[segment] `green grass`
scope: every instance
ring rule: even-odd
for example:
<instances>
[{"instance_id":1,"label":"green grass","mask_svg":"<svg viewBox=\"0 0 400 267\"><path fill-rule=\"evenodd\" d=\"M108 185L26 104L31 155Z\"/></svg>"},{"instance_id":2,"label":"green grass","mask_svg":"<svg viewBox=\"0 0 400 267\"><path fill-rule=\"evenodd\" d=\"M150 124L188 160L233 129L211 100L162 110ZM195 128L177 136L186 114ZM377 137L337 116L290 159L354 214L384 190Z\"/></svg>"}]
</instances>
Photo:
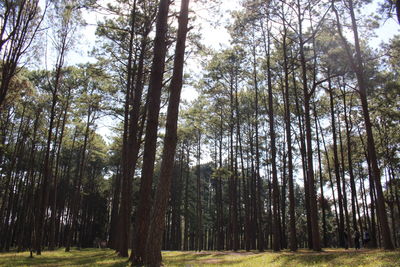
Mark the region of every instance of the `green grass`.
<instances>
[{"instance_id":1,"label":"green grass","mask_svg":"<svg viewBox=\"0 0 400 267\"><path fill-rule=\"evenodd\" d=\"M163 257L165 266L180 266L184 267L199 266L226 266L245 267L268 266L277 267L320 266L328 267L335 266L357 266L380 267L389 267L400 266L400 250L393 251L373 250L362 250L358 251L350 250L346 251L341 249L327 249L323 252L317 253L306 250L302 250L296 253L292 253L286 251L278 253L268 252L263 253L251 252L163 252ZM129 266L126 259L117 257L113 250L90 249L74 250L68 253L61 249L52 252L44 251L42 255L29 258L29 252L19 253L12 252L0 254L0 266L89 266L105 266L122 267Z\"/></svg>"}]
</instances>

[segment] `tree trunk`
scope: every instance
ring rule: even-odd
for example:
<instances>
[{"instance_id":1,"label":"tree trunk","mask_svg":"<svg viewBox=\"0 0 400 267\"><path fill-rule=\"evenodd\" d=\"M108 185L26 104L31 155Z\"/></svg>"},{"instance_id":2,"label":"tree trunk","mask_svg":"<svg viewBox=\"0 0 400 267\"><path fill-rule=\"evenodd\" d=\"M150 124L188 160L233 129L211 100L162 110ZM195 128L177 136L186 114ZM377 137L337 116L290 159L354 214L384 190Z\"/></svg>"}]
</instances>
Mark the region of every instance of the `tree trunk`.
<instances>
[{"instance_id":1,"label":"tree trunk","mask_svg":"<svg viewBox=\"0 0 400 267\"><path fill-rule=\"evenodd\" d=\"M170 0L161 0L159 4L156 27L156 34L154 42L154 55L152 65L148 95L148 106L149 106L147 119L145 143L144 148L142 174L139 192L139 199L136 217L136 229L134 237L134 246L132 251L133 255L131 258L133 265L142 265L145 259L145 252L150 222L151 200L151 193L154 170L154 167L157 139L161 91L163 84L163 79L166 53L167 47L166 38L168 26L168 15Z\"/></svg>"},{"instance_id":2,"label":"tree trunk","mask_svg":"<svg viewBox=\"0 0 400 267\"><path fill-rule=\"evenodd\" d=\"M52 173L52 169L50 157L52 137L53 135L52 131L53 131L55 115L56 111L56 107L58 100L58 91L59 83L61 76L61 64L57 66L56 75L56 80L55 85L53 89L52 96L52 103L50 113L50 119L48 131L47 140L46 151L43 166L43 177L39 199L39 211L36 224L37 228L36 233L36 254L41 256L43 234L46 214L46 210L48 205L49 195L49 184L51 179Z\"/></svg>"},{"instance_id":3,"label":"tree trunk","mask_svg":"<svg viewBox=\"0 0 400 267\"><path fill-rule=\"evenodd\" d=\"M136 0L134 1L130 16L129 44L128 51L127 68L125 105L124 124L123 144L122 151L122 182L121 201L118 216L118 224L119 228L118 235L118 241L117 248L119 256L124 257L128 257L128 248L130 229L131 205L131 196L132 178L133 172L132 168L131 155L127 150L130 148L129 139L133 137L129 135L129 131L132 126L129 117L130 103L132 102L133 92L132 86L133 80L136 74L136 63L133 57L134 51L135 26L136 16ZM138 119L134 123L138 124Z\"/></svg>"},{"instance_id":4,"label":"tree trunk","mask_svg":"<svg viewBox=\"0 0 400 267\"><path fill-rule=\"evenodd\" d=\"M292 75L293 85L295 97L295 103L297 115L299 132L300 132L300 147L302 166L302 173L303 175L305 196L304 197L306 212L308 248L312 250L312 229L311 224L310 201L310 196L307 178L307 169L308 169L306 157L307 157L304 128L304 111L301 109L298 95L294 64L292 64ZM293 58L293 55L290 56Z\"/></svg>"},{"instance_id":5,"label":"tree trunk","mask_svg":"<svg viewBox=\"0 0 400 267\"><path fill-rule=\"evenodd\" d=\"M86 155L86 150L89 142L90 126L92 122L92 113L93 111L91 106L89 106L87 116L86 126L84 136L84 140L78 171L79 169L76 185L75 191L72 197L71 210L71 218L70 222L69 229L65 251L68 252L70 251L70 247L72 243L73 239L73 235L75 230L77 226L77 220L79 212L81 195L81 191L82 181L85 173Z\"/></svg>"},{"instance_id":6,"label":"tree trunk","mask_svg":"<svg viewBox=\"0 0 400 267\"><path fill-rule=\"evenodd\" d=\"M57 197L58 183L59 169L61 153L61 149L64 136L65 125L66 125L68 111L71 92L71 88L69 88L69 89L66 102L64 109L63 120L62 118L61 132L59 136L59 140L57 148L55 167L55 170L53 182L53 198L51 218L51 224L50 233L49 248L50 250L54 250L56 243L55 245L56 239L56 224L57 202Z\"/></svg>"},{"instance_id":7,"label":"tree trunk","mask_svg":"<svg viewBox=\"0 0 400 267\"><path fill-rule=\"evenodd\" d=\"M108 247L113 249L117 249L117 240L118 230L117 226L118 220L118 214L120 202L121 186L121 176L120 169L118 168L115 175L114 174L113 188L113 192L111 208L111 212L110 225L109 234Z\"/></svg>"},{"instance_id":8,"label":"tree trunk","mask_svg":"<svg viewBox=\"0 0 400 267\"><path fill-rule=\"evenodd\" d=\"M181 9L179 17L179 25L175 53L173 74L170 86L170 94L167 114L166 133L164 141L164 146L162 158L160 177L156 192L149 229L150 229L146 244L146 251L144 265L157 267L161 265L162 258L161 253L162 237L164 229L165 212L167 207L172 177L172 166L174 161L177 141L177 124L179 109L180 98L183 80L183 73L184 59L186 44L186 38L188 30L188 12L189 0L183 0L181 3ZM200 175L200 165L199 170Z\"/></svg>"},{"instance_id":9,"label":"tree trunk","mask_svg":"<svg viewBox=\"0 0 400 267\"><path fill-rule=\"evenodd\" d=\"M202 212L202 208L201 197L202 197L201 190L201 168L200 164L201 158L201 130L197 128L198 132L197 151L197 165L196 186L196 215L197 219L196 226L196 248L198 251L202 251L203 235ZM177 105L179 106L179 100ZM182 67L183 69L183 65L182 63Z\"/></svg>"},{"instance_id":10,"label":"tree trunk","mask_svg":"<svg viewBox=\"0 0 400 267\"><path fill-rule=\"evenodd\" d=\"M358 33L358 28L354 11L353 0L348 0L348 6L350 14L354 38L355 54L354 57L346 38L344 36L341 27L339 15L335 7L334 2L332 2L332 7L337 19L337 26L339 34L350 61L350 65L356 76L359 89L358 91L360 98L363 112L363 116L367 138L367 144L368 154L371 166L373 179L375 184L377 196L376 203L377 201L377 211L382 235L383 247L390 250L394 249L391 237L387 216L385 204L385 200L381 183L381 178L376 151L369 111L367 99L367 87L366 80L363 68L363 63L361 50Z\"/></svg>"},{"instance_id":11,"label":"tree trunk","mask_svg":"<svg viewBox=\"0 0 400 267\"><path fill-rule=\"evenodd\" d=\"M273 251L280 251L281 247L281 230L279 216L280 218L279 209L279 189L277 173L276 158L277 155L276 150L276 136L275 131L273 94L272 89L272 82L270 60L270 35L268 30L267 35L267 48L266 50L267 56L268 96L268 112L269 124L270 142L271 152L272 174L272 180L273 216ZM256 81L256 71L254 74ZM256 86L256 96L257 94L257 84ZM255 54L255 51L252 52Z\"/></svg>"},{"instance_id":12,"label":"tree trunk","mask_svg":"<svg viewBox=\"0 0 400 267\"><path fill-rule=\"evenodd\" d=\"M183 240L183 250L187 251L188 249L189 251L189 186L190 166L190 147L188 143L187 145L186 158L186 163L185 184L185 188L184 209L184 230L183 235L184 233Z\"/></svg>"},{"instance_id":13,"label":"tree trunk","mask_svg":"<svg viewBox=\"0 0 400 267\"><path fill-rule=\"evenodd\" d=\"M352 153L351 132L352 128L350 114L349 115L347 111L346 96L346 92L347 91L343 90L343 96L344 114L345 122L346 134L347 156L349 170L350 182L351 191L352 199L351 203L352 207L352 215L354 232L357 232L358 230L357 220L356 215L357 214L356 207L356 201L357 197L355 181L353 166ZM350 113L351 111L351 104L350 106Z\"/></svg>"},{"instance_id":14,"label":"tree trunk","mask_svg":"<svg viewBox=\"0 0 400 267\"><path fill-rule=\"evenodd\" d=\"M334 166L338 196L339 216L339 224L337 229L339 236L339 243L341 247L345 247L344 228L344 220L343 203L343 199L341 181L339 165L338 153L337 142L337 136L335 116L333 90L331 84L331 79L329 79L329 92L330 106L331 118L332 136L333 144L334 162ZM330 75L328 72L328 76Z\"/></svg>"},{"instance_id":15,"label":"tree trunk","mask_svg":"<svg viewBox=\"0 0 400 267\"><path fill-rule=\"evenodd\" d=\"M318 158L319 170L320 190L321 192L321 202L322 218L323 238L323 243L324 247L328 247L328 242L326 218L325 204L325 200L323 187L324 185L323 180L322 169L322 165L321 152L320 143L318 122L318 118L316 110L315 101L314 102L314 106L315 126L316 131L317 147Z\"/></svg>"}]
</instances>

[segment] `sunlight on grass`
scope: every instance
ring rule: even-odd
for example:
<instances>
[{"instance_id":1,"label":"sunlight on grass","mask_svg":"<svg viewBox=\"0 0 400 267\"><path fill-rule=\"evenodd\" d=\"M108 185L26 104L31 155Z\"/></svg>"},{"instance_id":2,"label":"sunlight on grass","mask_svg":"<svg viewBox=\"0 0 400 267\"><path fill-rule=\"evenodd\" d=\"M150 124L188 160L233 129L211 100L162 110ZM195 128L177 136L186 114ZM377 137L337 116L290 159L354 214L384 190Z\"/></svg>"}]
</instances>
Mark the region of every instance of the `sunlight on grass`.
<instances>
[{"instance_id":1,"label":"sunlight on grass","mask_svg":"<svg viewBox=\"0 0 400 267\"><path fill-rule=\"evenodd\" d=\"M74 249L67 253L62 249L50 252L45 250L40 257L35 255L33 259L29 257L29 252L19 253L4 253L0 254L0 266L76 266L128 266L126 259L117 257L113 250L85 249L80 250Z\"/></svg>"},{"instance_id":2,"label":"sunlight on grass","mask_svg":"<svg viewBox=\"0 0 400 267\"><path fill-rule=\"evenodd\" d=\"M400 250L390 252L381 250L362 250L360 251L336 249L327 249L323 252L317 253L307 250L301 250L296 253L285 251L278 253L269 252L261 253L255 251L251 252L214 252L210 252L206 251L202 252L163 252L163 257L165 266L181 266L185 267L200 266L225 266L244 267L267 266L277 267L298 266L320 266L324 267L341 266L391 267L394 266L400 266ZM117 257L113 250L89 249L84 249L80 250L74 249L67 254L62 248L52 252L44 251L42 255L29 258L29 252L19 253L12 252L8 253L0 253L0 266L7 266L11 267L18 266L102 266L122 267L129 266L127 259Z\"/></svg>"},{"instance_id":3,"label":"sunlight on grass","mask_svg":"<svg viewBox=\"0 0 400 267\"><path fill-rule=\"evenodd\" d=\"M297 253L293 253L285 251L279 253L267 252L263 253L253 252L240 252L236 253L230 252L164 252L164 261L167 266L233 266L237 267L268 266L277 267L296 266L321 266L325 267L338 266L364 266L371 267L380 266L378 267L400 266L400 251L388 252L380 250L364 250L355 252L351 250L328 249L323 252L317 253L306 250L302 250Z\"/></svg>"}]
</instances>

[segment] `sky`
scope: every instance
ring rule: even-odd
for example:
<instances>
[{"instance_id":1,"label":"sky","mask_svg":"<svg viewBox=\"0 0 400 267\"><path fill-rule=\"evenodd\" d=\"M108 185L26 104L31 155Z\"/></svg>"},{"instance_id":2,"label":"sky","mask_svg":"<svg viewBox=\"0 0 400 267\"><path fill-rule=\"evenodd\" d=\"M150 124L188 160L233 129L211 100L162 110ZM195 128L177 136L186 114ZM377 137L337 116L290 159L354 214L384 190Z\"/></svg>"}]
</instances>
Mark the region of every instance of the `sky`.
<instances>
[{"instance_id":1,"label":"sky","mask_svg":"<svg viewBox=\"0 0 400 267\"><path fill-rule=\"evenodd\" d=\"M240 0L221 0L221 5L211 4L202 4L191 1L191 9L195 12L198 19L194 28L200 32L202 36L203 43L216 50L225 47L229 46L230 37L225 27L226 23L230 18L229 13L231 11L240 9ZM76 50L71 52L69 58L76 63L95 62L95 59L89 56L89 53L96 44L96 38L95 33L97 22L103 20L104 14L92 12L87 12L83 15L88 25L81 32L82 37ZM382 41L387 42L394 34L400 34L400 26L395 20L391 19L385 22L380 28L376 30L376 37L370 37L369 42L371 46L377 48ZM99 124L99 131L107 141L110 141L110 136L112 136L112 131L109 126L114 124L112 118L103 118ZM182 99L189 101L194 100L197 95L196 90L188 85L184 85L182 92ZM186 73L200 73L199 64L191 54L191 58L187 59L188 63L186 69ZM375 0L365 12L362 16L367 16L377 8L379 1ZM176 6L178 7L180 1L177 0ZM217 20L220 25L214 25ZM220 12L211 12L218 10Z\"/></svg>"},{"instance_id":2,"label":"sky","mask_svg":"<svg viewBox=\"0 0 400 267\"><path fill-rule=\"evenodd\" d=\"M216 49L220 47L220 45L229 45L229 35L224 26L214 27L216 26L211 23L217 21L212 17L210 17L211 12L208 11L209 9L214 10L219 9L220 13L224 15L218 17L218 21L223 24L229 17L229 11L240 9L240 0L221 0L221 5L199 4L195 2L191 2L191 8L196 14L198 22L196 26L197 31L199 28L203 38L203 42ZM84 19L88 25L81 31L82 36L84 37L80 42L79 48L70 55L71 59L78 63L82 63L94 60L88 56L91 50L96 45L96 38L95 33L97 22L102 21L105 16L106 15L94 12L84 12ZM177 1L177 7L180 1Z\"/></svg>"},{"instance_id":3,"label":"sky","mask_svg":"<svg viewBox=\"0 0 400 267\"><path fill-rule=\"evenodd\" d=\"M229 18L230 11L239 9L240 7L239 0L222 0L219 6L211 5L212 10L219 8L220 13L225 15L218 17L218 20L222 25L217 27L214 24L216 20L210 17L211 12L207 11L209 7L193 2L191 4L191 9L196 13L198 22L194 29L200 29L203 39L203 43L215 49L228 46L230 38L227 31L223 25ZM87 12L83 15L87 25L81 32L82 37L77 50L71 52L69 57L76 64L90 62L95 62L94 58L89 56L91 50L96 44L96 38L95 33L97 22L103 20L105 15L93 12ZM111 118L106 117L101 119L98 126L99 133L104 137L107 142L111 141L110 137L113 135L110 125L115 125L115 121ZM184 85L182 92L182 99L189 101L194 100L198 95L195 89L188 85ZM199 71L198 63L188 64L186 72L189 73L193 73ZM193 58L189 58L188 61L193 60ZM178 6L180 1L176 1Z\"/></svg>"},{"instance_id":4,"label":"sky","mask_svg":"<svg viewBox=\"0 0 400 267\"><path fill-rule=\"evenodd\" d=\"M191 1L191 9L196 13L198 23L195 25L195 29L199 30L202 36L203 43L215 49L228 46L230 39L229 35L224 25L229 18L230 11L236 10L240 10L240 0L221 0L221 5L211 4L201 4ZM88 55L92 49L96 44L96 38L95 33L97 22L103 20L105 14L101 14L93 12L85 12L84 17L88 25L82 30L82 38L78 49L70 53L71 60L77 63L82 63L90 61L94 62L96 60ZM400 26L394 19L388 19L381 27L375 31L377 35L376 37L371 37L369 41L372 47L378 47L382 41L387 42L394 34L400 34ZM363 16L367 16L373 11L377 9L378 3L381 1L374 0ZM209 9L214 10L219 9L219 13L217 16L214 12L209 12ZM213 25L214 21L218 21L220 25ZM176 6L178 6L180 1L178 0Z\"/></svg>"}]
</instances>

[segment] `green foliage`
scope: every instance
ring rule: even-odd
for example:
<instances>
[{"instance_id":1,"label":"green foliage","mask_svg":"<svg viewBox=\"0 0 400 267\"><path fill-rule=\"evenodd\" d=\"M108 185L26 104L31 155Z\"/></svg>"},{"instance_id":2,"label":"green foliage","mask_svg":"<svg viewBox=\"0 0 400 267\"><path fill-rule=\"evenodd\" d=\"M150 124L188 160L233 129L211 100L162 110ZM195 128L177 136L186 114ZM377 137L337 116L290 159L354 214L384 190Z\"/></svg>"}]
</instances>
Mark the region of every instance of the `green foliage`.
<instances>
[{"instance_id":1,"label":"green foliage","mask_svg":"<svg viewBox=\"0 0 400 267\"><path fill-rule=\"evenodd\" d=\"M223 168L218 168L213 170L212 177L214 179L222 179L226 180L232 177L232 173L233 174L229 169L222 167Z\"/></svg>"}]
</instances>

